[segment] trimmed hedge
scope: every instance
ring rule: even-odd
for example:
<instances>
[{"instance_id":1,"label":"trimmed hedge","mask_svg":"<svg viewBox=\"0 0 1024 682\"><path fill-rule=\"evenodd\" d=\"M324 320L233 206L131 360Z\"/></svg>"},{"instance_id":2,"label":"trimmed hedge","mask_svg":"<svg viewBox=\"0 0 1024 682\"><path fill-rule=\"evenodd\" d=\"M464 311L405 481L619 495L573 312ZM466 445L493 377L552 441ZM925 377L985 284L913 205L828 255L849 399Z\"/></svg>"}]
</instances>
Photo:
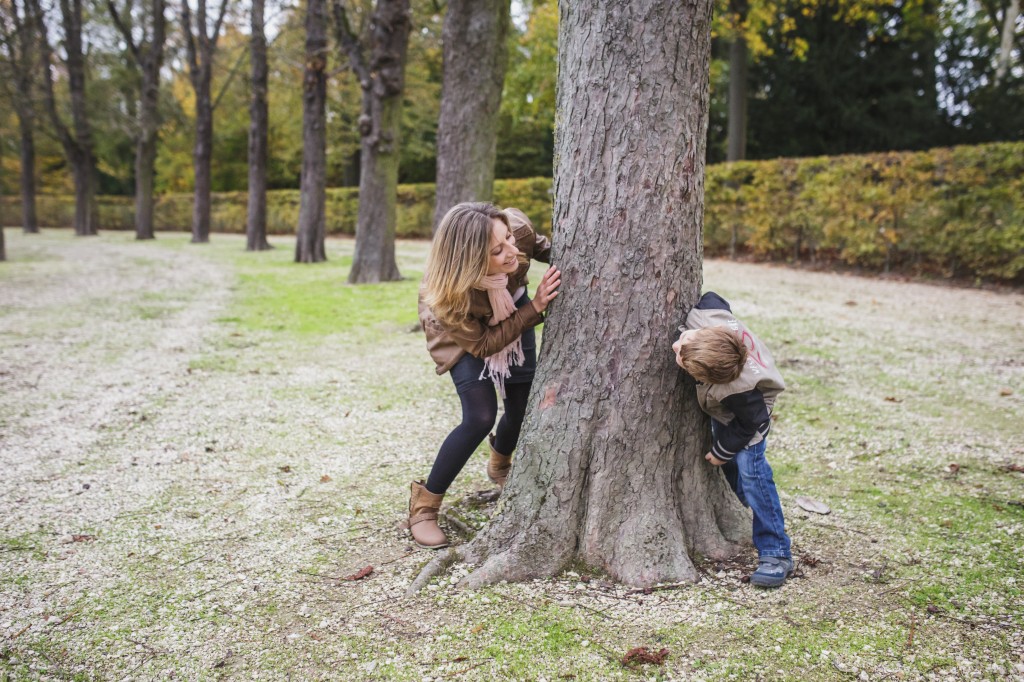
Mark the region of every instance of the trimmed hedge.
<instances>
[{"instance_id":1,"label":"trimmed hedge","mask_svg":"<svg viewBox=\"0 0 1024 682\"><path fill-rule=\"evenodd\" d=\"M704 247L707 255L743 254L761 260L805 261L823 264L840 263L873 271L893 271L1018 282L1024 281L1024 143L1003 143L912 152L729 163L707 167ZM549 177L495 181L495 203L520 208L535 220L540 232L551 234L552 191ZM401 237L429 237L433 211L433 184L399 185L397 234ZM331 235L354 235L358 198L356 188L334 188L327 191L327 232ZM212 202L212 230L241 233L245 227L246 193L215 193ZM299 208L299 190L281 190L268 192L268 231L274 234L293 234ZM158 198L155 214L158 230L190 230L192 194L171 194ZM99 198L100 224L106 229L133 230L133 200L129 197L104 196ZM73 209L71 196L39 196L38 213L43 226L70 225ZM3 197L0 202L4 224L17 226L20 215L17 197Z\"/></svg>"}]
</instances>

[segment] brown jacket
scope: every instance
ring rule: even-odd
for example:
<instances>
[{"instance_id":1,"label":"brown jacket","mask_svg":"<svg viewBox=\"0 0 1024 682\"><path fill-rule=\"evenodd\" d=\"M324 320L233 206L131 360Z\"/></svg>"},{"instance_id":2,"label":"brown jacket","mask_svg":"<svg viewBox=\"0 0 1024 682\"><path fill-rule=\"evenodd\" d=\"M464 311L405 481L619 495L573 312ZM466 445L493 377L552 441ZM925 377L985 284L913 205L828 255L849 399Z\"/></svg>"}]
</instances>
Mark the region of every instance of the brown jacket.
<instances>
[{"instance_id":1,"label":"brown jacket","mask_svg":"<svg viewBox=\"0 0 1024 682\"><path fill-rule=\"evenodd\" d=\"M484 290L472 290L470 308L467 318L469 329L452 329L441 324L423 300L424 290L420 286L418 307L420 322L426 336L427 348L436 365L436 372L440 375L450 370L465 353L481 358L491 355L514 341L526 330L541 323L544 319L531 304L519 309L507 319L494 326L488 324L492 311L487 294ZM524 226L514 232L519 256L519 269L509 276L508 290L511 294L528 283L527 276L531 259L549 263L551 245L547 238L537 234L528 226Z\"/></svg>"}]
</instances>

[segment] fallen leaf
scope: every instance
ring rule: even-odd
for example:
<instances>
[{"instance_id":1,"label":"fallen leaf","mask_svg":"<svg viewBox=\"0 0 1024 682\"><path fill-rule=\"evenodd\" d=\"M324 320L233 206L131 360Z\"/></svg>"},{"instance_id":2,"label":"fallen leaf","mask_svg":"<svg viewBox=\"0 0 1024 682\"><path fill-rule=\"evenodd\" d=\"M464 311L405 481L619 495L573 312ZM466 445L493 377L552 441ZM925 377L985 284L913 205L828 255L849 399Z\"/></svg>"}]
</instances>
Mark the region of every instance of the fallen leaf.
<instances>
[{"instance_id":1,"label":"fallen leaf","mask_svg":"<svg viewBox=\"0 0 1024 682\"><path fill-rule=\"evenodd\" d=\"M853 300L847 300L844 304L844 305L849 306L854 306L858 305L857 301Z\"/></svg>"},{"instance_id":2,"label":"fallen leaf","mask_svg":"<svg viewBox=\"0 0 1024 682\"><path fill-rule=\"evenodd\" d=\"M661 665L669 654L669 650L664 648L657 652L652 652L646 647L637 647L628 651L621 661L623 665L652 664Z\"/></svg>"},{"instance_id":3,"label":"fallen leaf","mask_svg":"<svg viewBox=\"0 0 1024 682\"><path fill-rule=\"evenodd\" d=\"M813 568L817 566L821 563L821 559L808 554L804 554L799 557L800 563Z\"/></svg>"},{"instance_id":4,"label":"fallen leaf","mask_svg":"<svg viewBox=\"0 0 1024 682\"><path fill-rule=\"evenodd\" d=\"M1024 465L1014 464L1007 464L1002 467L1005 471L1012 472L1024 472Z\"/></svg>"},{"instance_id":5,"label":"fallen leaf","mask_svg":"<svg viewBox=\"0 0 1024 682\"><path fill-rule=\"evenodd\" d=\"M284 473L290 473L291 469L290 465L283 465L285 466L280 466L278 467L279 471L280 471Z\"/></svg>"},{"instance_id":6,"label":"fallen leaf","mask_svg":"<svg viewBox=\"0 0 1024 682\"><path fill-rule=\"evenodd\" d=\"M351 575L344 578L344 580L349 581L355 581L360 580L368 576L372 573L374 569L372 565L368 565L356 573Z\"/></svg>"},{"instance_id":7,"label":"fallen leaf","mask_svg":"<svg viewBox=\"0 0 1024 682\"><path fill-rule=\"evenodd\" d=\"M320 482L322 483L326 483L331 481L332 480L330 476L326 474L325 474L321 477Z\"/></svg>"},{"instance_id":8,"label":"fallen leaf","mask_svg":"<svg viewBox=\"0 0 1024 682\"><path fill-rule=\"evenodd\" d=\"M80 534L74 534L71 536L72 542L91 542L96 540L96 535Z\"/></svg>"},{"instance_id":9,"label":"fallen leaf","mask_svg":"<svg viewBox=\"0 0 1024 682\"><path fill-rule=\"evenodd\" d=\"M884 401L896 403L901 403L903 400L894 396L886 396Z\"/></svg>"},{"instance_id":10,"label":"fallen leaf","mask_svg":"<svg viewBox=\"0 0 1024 682\"><path fill-rule=\"evenodd\" d=\"M817 514L826 515L830 513L831 509L827 504L809 497L801 496L796 497L796 503L803 509Z\"/></svg>"},{"instance_id":11,"label":"fallen leaf","mask_svg":"<svg viewBox=\"0 0 1024 682\"><path fill-rule=\"evenodd\" d=\"M960 465L956 463L950 463L947 467L947 471L955 475L960 471Z\"/></svg>"},{"instance_id":12,"label":"fallen leaf","mask_svg":"<svg viewBox=\"0 0 1024 682\"><path fill-rule=\"evenodd\" d=\"M933 604L929 604L926 608L927 612L934 614L935 613L937 613L941 610Z\"/></svg>"},{"instance_id":13,"label":"fallen leaf","mask_svg":"<svg viewBox=\"0 0 1024 682\"><path fill-rule=\"evenodd\" d=\"M478 634L484 630L485 626L482 624L478 624L471 629L472 634Z\"/></svg>"},{"instance_id":14,"label":"fallen leaf","mask_svg":"<svg viewBox=\"0 0 1024 682\"><path fill-rule=\"evenodd\" d=\"M1000 396L1004 397L1009 396L1013 394L1012 390L1008 388L1004 388L1000 390Z\"/></svg>"}]
</instances>

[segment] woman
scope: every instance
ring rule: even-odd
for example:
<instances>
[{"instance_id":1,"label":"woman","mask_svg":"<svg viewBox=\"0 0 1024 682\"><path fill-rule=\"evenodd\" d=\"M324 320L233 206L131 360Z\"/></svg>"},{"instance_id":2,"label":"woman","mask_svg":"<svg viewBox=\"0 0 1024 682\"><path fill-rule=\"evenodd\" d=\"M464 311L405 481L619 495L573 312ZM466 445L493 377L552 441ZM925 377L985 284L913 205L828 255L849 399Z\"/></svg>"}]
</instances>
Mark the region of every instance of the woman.
<instances>
[{"instance_id":1,"label":"woman","mask_svg":"<svg viewBox=\"0 0 1024 682\"><path fill-rule=\"evenodd\" d=\"M548 268L532 301L525 292L530 258L546 261L551 247L545 238L537 236L525 215L513 208L506 213L487 203L463 203L452 208L443 218L435 235L420 293L419 312L429 351L440 375L449 371L462 404L462 421L442 443L427 481L411 483L409 525L414 541L423 548L447 547L448 541L436 521L445 492L493 426L497 415L496 387L503 400L505 412L497 426L492 443L487 475L499 486L504 485L519 436L536 364L536 347L534 330L551 300L557 296L561 273L555 268Z\"/></svg>"}]
</instances>

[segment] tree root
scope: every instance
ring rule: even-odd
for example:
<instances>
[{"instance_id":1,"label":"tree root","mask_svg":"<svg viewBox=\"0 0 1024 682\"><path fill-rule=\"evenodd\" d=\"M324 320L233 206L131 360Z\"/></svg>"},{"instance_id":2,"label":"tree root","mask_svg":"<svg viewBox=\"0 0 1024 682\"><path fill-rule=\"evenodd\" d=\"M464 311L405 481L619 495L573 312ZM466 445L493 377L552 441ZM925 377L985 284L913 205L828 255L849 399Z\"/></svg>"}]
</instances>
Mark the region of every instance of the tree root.
<instances>
[{"instance_id":1,"label":"tree root","mask_svg":"<svg viewBox=\"0 0 1024 682\"><path fill-rule=\"evenodd\" d=\"M407 590L406 596L413 596L426 586L429 581L434 577L443 573L455 563L461 559L461 554L457 547L451 547L442 551L438 551L437 555L423 568Z\"/></svg>"}]
</instances>

